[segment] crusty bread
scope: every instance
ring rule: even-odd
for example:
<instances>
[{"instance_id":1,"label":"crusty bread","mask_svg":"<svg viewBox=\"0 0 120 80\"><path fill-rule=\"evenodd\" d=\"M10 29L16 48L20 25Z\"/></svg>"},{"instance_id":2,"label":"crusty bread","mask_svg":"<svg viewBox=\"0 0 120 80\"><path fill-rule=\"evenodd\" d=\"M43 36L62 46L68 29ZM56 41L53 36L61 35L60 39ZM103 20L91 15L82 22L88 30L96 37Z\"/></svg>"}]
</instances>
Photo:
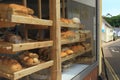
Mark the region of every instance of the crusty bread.
<instances>
[{"instance_id":1,"label":"crusty bread","mask_svg":"<svg viewBox=\"0 0 120 80\"><path fill-rule=\"evenodd\" d=\"M0 17L3 19L8 19L8 16L13 15L11 14L17 15L26 16L34 14L34 11L33 10L22 5L16 4L10 4L0 3Z\"/></svg>"},{"instance_id":2,"label":"crusty bread","mask_svg":"<svg viewBox=\"0 0 120 80\"><path fill-rule=\"evenodd\" d=\"M38 60L39 57L36 53L26 52L25 53L19 56L21 63L25 65L26 66L31 66L36 65L40 63L39 58Z\"/></svg>"},{"instance_id":3,"label":"crusty bread","mask_svg":"<svg viewBox=\"0 0 120 80\"><path fill-rule=\"evenodd\" d=\"M62 32L61 35L62 39L74 39L75 37L75 32L71 31L65 31L67 32Z\"/></svg>"},{"instance_id":4,"label":"crusty bread","mask_svg":"<svg viewBox=\"0 0 120 80\"><path fill-rule=\"evenodd\" d=\"M47 48L43 48L39 49L38 53L40 58L41 59L45 61L47 61L51 60L50 54L51 52L51 48L49 47L45 47Z\"/></svg>"},{"instance_id":5,"label":"crusty bread","mask_svg":"<svg viewBox=\"0 0 120 80\"><path fill-rule=\"evenodd\" d=\"M15 10L15 12L28 14L34 14L34 11L33 10L22 5L14 4L9 4L9 8L10 8L14 10Z\"/></svg>"},{"instance_id":6,"label":"crusty bread","mask_svg":"<svg viewBox=\"0 0 120 80\"><path fill-rule=\"evenodd\" d=\"M76 53L77 52L81 52L85 51L85 49L82 45L78 45L76 46L72 46L71 49Z\"/></svg>"},{"instance_id":7,"label":"crusty bread","mask_svg":"<svg viewBox=\"0 0 120 80\"><path fill-rule=\"evenodd\" d=\"M15 43L21 43L22 42L22 38L19 36L14 34L8 33L10 34L5 34L4 40L8 42Z\"/></svg>"},{"instance_id":8,"label":"crusty bread","mask_svg":"<svg viewBox=\"0 0 120 80\"><path fill-rule=\"evenodd\" d=\"M67 24L73 24L73 20L69 19L62 18L60 19L62 23L63 22Z\"/></svg>"},{"instance_id":9,"label":"crusty bread","mask_svg":"<svg viewBox=\"0 0 120 80\"><path fill-rule=\"evenodd\" d=\"M74 52L74 53L78 52L78 47L76 46L72 46L71 48Z\"/></svg>"},{"instance_id":10,"label":"crusty bread","mask_svg":"<svg viewBox=\"0 0 120 80\"><path fill-rule=\"evenodd\" d=\"M65 52L61 52L61 57L63 57L67 56L67 53Z\"/></svg>"},{"instance_id":11,"label":"crusty bread","mask_svg":"<svg viewBox=\"0 0 120 80\"><path fill-rule=\"evenodd\" d=\"M74 53L73 50L67 49L69 50L64 51L69 55Z\"/></svg>"},{"instance_id":12,"label":"crusty bread","mask_svg":"<svg viewBox=\"0 0 120 80\"><path fill-rule=\"evenodd\" d=\"M9 57L5 57L4 56L0 57L0 71L2 71L6 73L13 73L22 69L22 67L18 61L10 58Z\"/></svg>"}]
</instances>

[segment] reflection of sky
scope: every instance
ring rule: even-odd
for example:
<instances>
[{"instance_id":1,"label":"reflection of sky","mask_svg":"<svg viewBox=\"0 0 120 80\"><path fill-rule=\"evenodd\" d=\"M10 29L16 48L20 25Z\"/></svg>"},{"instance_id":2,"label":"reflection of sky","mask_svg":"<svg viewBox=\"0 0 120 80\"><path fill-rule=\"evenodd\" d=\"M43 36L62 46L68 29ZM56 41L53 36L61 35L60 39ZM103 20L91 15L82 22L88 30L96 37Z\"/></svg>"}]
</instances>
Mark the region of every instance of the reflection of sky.
<instances>
[{"instance_id":1,"label":"reflection of sky","mask_svg":"<svg viewBox=\"0 0 120 80\"><path fill-rule=\"evenodd\" d=\"M106 16L107 13L109 13L113 16L120 14L120 0L102 0L102 15Z\"/></svg>"}]
</instances>

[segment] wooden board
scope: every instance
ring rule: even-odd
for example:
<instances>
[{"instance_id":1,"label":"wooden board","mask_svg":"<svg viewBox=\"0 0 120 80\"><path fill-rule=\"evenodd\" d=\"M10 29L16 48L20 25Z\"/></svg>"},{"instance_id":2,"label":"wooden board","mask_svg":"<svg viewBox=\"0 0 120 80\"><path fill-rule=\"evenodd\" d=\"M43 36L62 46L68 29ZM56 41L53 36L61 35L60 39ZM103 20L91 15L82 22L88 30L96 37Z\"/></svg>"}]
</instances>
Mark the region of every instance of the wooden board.
<instances>
[{"instance_id":1,"label":"wooden board","mask_svg":"<svg viewBox=\"0 0 120 80\"><path fill-rule=\"evenodd\" d=\"M89 49L83 52L78 52L67 56L63 58L62 58L61 62L63 62L70 59L74 58L83 54L90 51L91 50L92 50L90 47Z\"/></svg>"},{"instance_id":2,"label":"wooden board","mask_svg":"<svg viewBox=\"0 0 120 80\"><path fill-rule=\"evenodd\" d=\"M49 41L37 42L28 42L24 43L14 44L2 41L0 41L0 47L1 53L5 53L8 54L6 53L11 54L13 53L14 55L14 53L19 51L32 49L39 48L52 46L53 45L53 41Z\"/></svg>"},{"instance_id":3,"label":"wooden board","mask_svg":"<svg viewBox=\"0 0 120 80\"><path fill-rule=\"evenodd\" d=\"M48 29L48 26L35 25L29 25L29 24L24 27L27 29Z\"/></svg>"},{"instance_id":4,"label":"wooden board","mask_svg":"<svg viewBox=\"0 0 120 80\"><path fill-rule=\"evenodd\" d=\"M75 28L79 28L77 29L82 28L85 26L81 24L73 24L75 23L71 24L73 23L69 24L62 22L60 22L61 26L62 27Z\"/></svg>"},{"instance_id":5,"label":"wooden board","mask_svg":"<svg viewBox=\"0 0 120 80\"><path fill-rule=\"evenodd\" d=\"M1 71L0 72L0 77L3 77L8 79L12 79L14 77L10 74L5 73Z\"/></svg>"},{"instance_id":6,"label":"wooden board","mask_svg":"<svg viewBox=\"0 0 120 80\"><path fill-rule=\"evenodd\" d=\"M24 69L20 71L14 73L13 76L14 74L14 79L18 79L31 74L40 70L48 68L53 65L53 60L43 63L40 64L29 68Z\"/></svg>"},{"instance_id":7,"label":"wooden board","mask_svg":"<svg viewBox=\"0 0 120 80\"><path fill-rule=\"evenodd\" d=\"M67 40L61 40L61 44L68 44L78 42L82 42L86 40L87 39L77 39L69 40L65 39Z\"/></svg>"},{"instance_id":8,"label":"wooden board","mask_svg":"<svg viewBox=\"0 0 120 80\"><path fill-rule=\"evenodd\" d=\"M49 7L50 5L49 9L50 7L50 13L49 11L50 15L50 19L53 20L53 25L50 29L50 37L53 41L52 52L51 57L53 61L54 59L54 64L51 68L51 80L61 80L61 59L60 55L61 51L61 33L60 18L60 0L50 0L49 3L50 1Z\"/></svg>"},{"instance_id":9,"label":"wooden board","mask_svg":"<svg viewBox=\"0 0 120 80\"><path fill-rule=\"evenodd\" d=\"M48 68L53 65L53 60L39 64L38 65L27 68L24 69L19 71L12 74L8 74L3 72L0 72L1 77L4 77L10 79L15 80L19 79L23 77L31 74L41 70L44 69Z\"/></svg>"},{"instance_id":10,"label":"wooden board","mask_svg":"<svg viewBox=\"0 0 120 80\"><path fill-rule=\"evenodd\" d=\"M16 15L10 15L9 19L7 20L10 22L19 23L28 24L41 25L48 26L52 26L53 25L53 21L52 20L48 20L36 18L24 16Z\"/></svg>"},{"instance_id":11,"label":"wooden board","mask_svg":"<svg viewBox=\"0 0 120 80\"><path fill-rule=\"evenodd\" d=\"M10 27L15 27L16 24L14 23L8 22L0 21L0 28L4 28L7 27L5 28Z\"/></svg>"},{"instance_id":12,"label":"wooden board","mask_svg":"<svg viewBox=\"0 0 120 80\"><path fill-rule=\"evenodd\" d=\"M12 51L12 45L11 47L12 43L4 42L5 41L0 41L0 53L5 53L10 54L14 53Z\"/></svg>"},{"instance_id":13,"label":"wooden board","mask_svg":"<svg viewBox=\"0 0 120 80\"><path fill-rule=\"evenodd\" d=\"M37 48L48 47L53 45L53 41L44 41L42 42L36 42L24 43L16 44L12 44L13 52L16 51L26 50L33 49Z\"/></svg>"},{"instance_id":14,"label":"wooden board","mask_svg":"<svg viewBox=\"0 0 120 80\"><path fill-rule=\"evenodd\" d=\"M89 65L93 63L94 61L95 63L95 56L93 57L81 57L78 59L76 59L76 63L83 64L89 64Z\"/></svg>"}]
</instances>

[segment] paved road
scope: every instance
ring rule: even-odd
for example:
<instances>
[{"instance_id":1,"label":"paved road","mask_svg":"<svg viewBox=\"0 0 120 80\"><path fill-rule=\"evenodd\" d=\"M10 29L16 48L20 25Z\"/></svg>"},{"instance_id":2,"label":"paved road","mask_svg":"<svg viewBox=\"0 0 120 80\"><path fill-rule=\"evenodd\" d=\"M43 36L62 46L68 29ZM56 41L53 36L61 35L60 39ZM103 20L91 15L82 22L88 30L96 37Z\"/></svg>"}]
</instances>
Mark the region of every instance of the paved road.
<instances>
[{"instance_id":1,"label":"paved road","mask_svg":"<svg viewBox=\"0 0 120 80\"><path fill-rule=\"evenodd\" d=\"M118 42L115 42L111 44L104 47L103 50L105 57L108 61L113 69L117 75L120 80L120 41L116 41Z\"/></svg>"}]
</instances>

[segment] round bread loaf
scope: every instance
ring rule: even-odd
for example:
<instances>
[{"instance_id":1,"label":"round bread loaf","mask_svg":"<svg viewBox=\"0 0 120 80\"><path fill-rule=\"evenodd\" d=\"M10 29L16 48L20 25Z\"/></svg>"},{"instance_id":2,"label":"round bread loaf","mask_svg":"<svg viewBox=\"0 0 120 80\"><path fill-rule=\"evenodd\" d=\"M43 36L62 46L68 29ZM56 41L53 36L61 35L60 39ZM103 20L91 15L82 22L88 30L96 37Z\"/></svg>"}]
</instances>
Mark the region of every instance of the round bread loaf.
<instances>
[{"instance_id":1,"label":"round bread loaf","mask_svg":"<svg viewBox=\"0 0 120 80\"><path fill-rule=\"evenodd\" d=\"M69 50L71 49L64 51L69 55L74 53L73 50Z\"/></svg>"},{"instance_id":2,"label":"round bread loaf","mask_svg":"<svg viewBox=\"0 0 120 80\"><path fill-rule=\"evenodd\" d=\"M22 66L21 65L17 60L9 58L10 57L0 57L0 71L2 71L6 73L13 73L22 69Z\"/></svg>"},{"instance_id":3,"label":"round bread loaf","mask_svg":"<svg viewBox=\"0 0 120 80\"><path fill-rule=\"evenodd\" d=\"M4 40L8 42L15 43L21 43L22 42L22 38L20 36L13 34L6 34Z\"/></svg>"},{"instance_id":4,"label":"round bread loaf","mask_svg":"<svg viewBox=\"0 0 120 80\"><path fill-rule=\"evenodd\" d=\"M67 53L65 52L61 52L61 57L63 57L67 56Z\"/></svg>"}]
</instances>

